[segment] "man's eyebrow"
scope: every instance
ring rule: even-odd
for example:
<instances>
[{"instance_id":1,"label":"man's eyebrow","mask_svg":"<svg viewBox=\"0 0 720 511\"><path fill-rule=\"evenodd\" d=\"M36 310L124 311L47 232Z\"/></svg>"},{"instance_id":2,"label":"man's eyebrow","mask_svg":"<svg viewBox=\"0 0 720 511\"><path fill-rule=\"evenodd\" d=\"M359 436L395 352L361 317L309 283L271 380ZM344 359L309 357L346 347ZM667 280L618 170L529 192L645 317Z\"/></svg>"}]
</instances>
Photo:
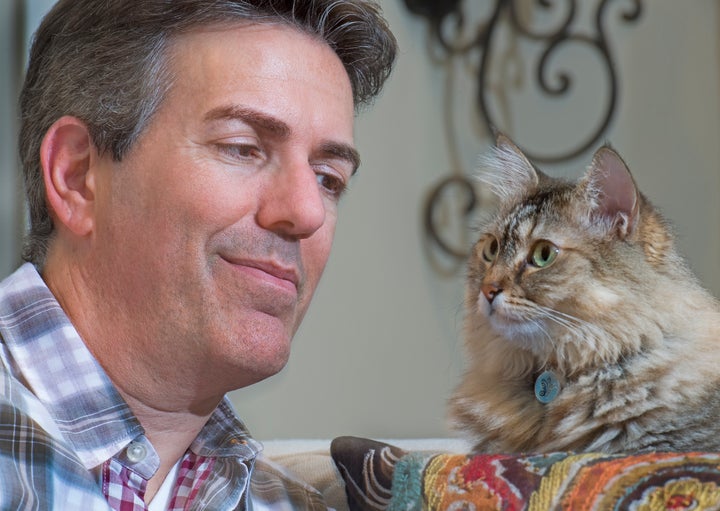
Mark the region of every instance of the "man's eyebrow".
<instances>
[{"instance_id":1,"label":"man's eyebrow","mask_svg":"<svg viewBox=\"0 0 720 511\"><path fill-rule=\"evenodd\" d=\"M237 105L215 107L204 115L204 120L208 122L228 120L239 120L263 131L268 132L284 140L290 136L291 128L284 122L274 117L251 108ZM352 145L339 142L328 141L321 145L321 152L327 155L347 161L352 167L351 174L355 175L360 165L360 156L358 152Z\"/></svg>"},{"instance_id":2,"label":"man's eyebrow","mask_svg":"<svg viewBox=\"0 0 720 511\"><path fill-rule=\"evenodd\" d=\"M360 165L361 160L358 152L352 145L333 142L325 142L321 148L322 152L333 157L344 160L350 163L352 167L351 175L354 175L357 171Z\"/></svg>"},{"instance_id":3,"label":"man's eyebrow","mask_svg":"<svg viewBox=\"0 0 720 511\"><path fill-rule=\"evenodd\" d=\"M212 109L205 114L204 119L207 122L227 120L239 120L259 129L271 133L280 138L287 138L290 134L290 127L285 123L271 116L259 111L250 108L234 105L229 106L223 106Z\"/></svg>"}]
</instances>

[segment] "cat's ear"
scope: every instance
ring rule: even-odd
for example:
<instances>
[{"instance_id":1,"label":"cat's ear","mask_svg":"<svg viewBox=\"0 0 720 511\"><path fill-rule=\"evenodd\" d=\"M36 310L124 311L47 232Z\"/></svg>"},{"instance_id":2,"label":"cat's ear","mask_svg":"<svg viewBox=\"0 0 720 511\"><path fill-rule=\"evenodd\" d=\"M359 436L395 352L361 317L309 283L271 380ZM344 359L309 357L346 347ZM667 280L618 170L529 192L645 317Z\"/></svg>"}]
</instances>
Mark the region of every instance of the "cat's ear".
<instances>
[{"instance_id":1,"label":"cat's ear","mask_svg":"<svg viewBox=\"0 0 720 511\"><path fill-rule=\"evenodd\" d=\"M632 234L637 226L639 218L640 197L635 183L626 164L616 152L608 146L604 146L596 152L582 184L591 208L591 217L593 222L600 221L608 230L612 231L623 240Z\"/></svg>"},{"instance_id":2,"label":"cat's ear","mask_svg":"<svg viewBox=\"0 0 720 511\"><path fill-rule=\"evenodd\" d=\"M495 147L480 159L480 165L482 169L480 176L481 181L488 185L493 193L504 201L526 195L536 190L539 180L537 171L520 149L504 134L498 133Z\"/></svg>"}]
</instances>

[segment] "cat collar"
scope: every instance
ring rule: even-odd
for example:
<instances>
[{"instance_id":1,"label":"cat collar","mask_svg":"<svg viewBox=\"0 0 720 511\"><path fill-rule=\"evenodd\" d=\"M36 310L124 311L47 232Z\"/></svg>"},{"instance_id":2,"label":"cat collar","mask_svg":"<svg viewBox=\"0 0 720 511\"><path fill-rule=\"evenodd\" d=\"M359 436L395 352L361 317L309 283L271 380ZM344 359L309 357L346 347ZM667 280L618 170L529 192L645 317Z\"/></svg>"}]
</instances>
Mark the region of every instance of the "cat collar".
<instances>
[{"instance_id":1,"label":"cat collar","mask_svg":"<svg viewBox=\"0 0 720 511\"><path fill-rule=\"evenodd\" d=\"M546 370L540 374L535 381L534 389L535 397L540 403L545 404L552 402L559 394L561 389L560 381L557 375L552 370Z\"/></svg>"}]
</instances>

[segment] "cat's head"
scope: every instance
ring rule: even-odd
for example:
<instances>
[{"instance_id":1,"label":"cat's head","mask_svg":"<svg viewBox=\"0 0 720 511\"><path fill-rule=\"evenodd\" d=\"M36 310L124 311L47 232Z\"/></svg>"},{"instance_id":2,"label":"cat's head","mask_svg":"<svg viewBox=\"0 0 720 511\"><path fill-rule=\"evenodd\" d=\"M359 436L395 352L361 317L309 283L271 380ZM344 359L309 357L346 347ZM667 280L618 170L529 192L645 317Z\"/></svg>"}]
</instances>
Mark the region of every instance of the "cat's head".
<instances>
[{"instance_id":1,"label":"cat's head","mask_svg":"<svg viewBox=\"0 0 720 511\"><path fill-rule=\"evenodd\" d=\"M474 328L489 328L509 341L547 359L567 357L613 359L637 347L629 345L642 342L631 328L620 331L614 325L632 322L633 315L640 317L642 307L652 307L646 296L669 267L683 272L682 262L675 253L671 234L664 221L638 190L626 164L614 150L607 146L596 152L584 176L576 182L552 178L538 170L508 138L500 134L495 148L485 160L486 172L483 179L499 198L499 212L484 225L468 263L467 298L470 337Z\"/></svg>"}]
</instances>

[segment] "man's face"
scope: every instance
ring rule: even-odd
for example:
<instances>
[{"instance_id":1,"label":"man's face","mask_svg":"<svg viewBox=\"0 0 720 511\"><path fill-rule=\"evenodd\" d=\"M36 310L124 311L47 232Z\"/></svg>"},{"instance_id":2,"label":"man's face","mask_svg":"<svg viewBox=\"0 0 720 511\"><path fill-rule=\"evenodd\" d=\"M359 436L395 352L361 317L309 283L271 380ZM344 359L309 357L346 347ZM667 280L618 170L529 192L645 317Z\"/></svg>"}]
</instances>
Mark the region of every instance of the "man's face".
<instances>
[{"instance_id":1,"label":"man's face","mask_svg":"<svg viewBox=\"0 0 720 511\"><path fill-rule=\"evenodd\" d=\"M327 260L334 234L339 196L358 164L353 146L353 103L350 82L338 58L327 46L291 28L274 25L250 25L228 29L204 30L180 36L170 55L175 78L170 93L133 149L119 164L104 157L105 171L99 173L96 244L101 274L111 306L117 307L119 324L134 323L128 336L144 340L145 349L186 371L215 368L207 377L224 379L229 388L247 385L278 372L287 361L291 340L309 304Z\"/></svg>"}]
</instances>

